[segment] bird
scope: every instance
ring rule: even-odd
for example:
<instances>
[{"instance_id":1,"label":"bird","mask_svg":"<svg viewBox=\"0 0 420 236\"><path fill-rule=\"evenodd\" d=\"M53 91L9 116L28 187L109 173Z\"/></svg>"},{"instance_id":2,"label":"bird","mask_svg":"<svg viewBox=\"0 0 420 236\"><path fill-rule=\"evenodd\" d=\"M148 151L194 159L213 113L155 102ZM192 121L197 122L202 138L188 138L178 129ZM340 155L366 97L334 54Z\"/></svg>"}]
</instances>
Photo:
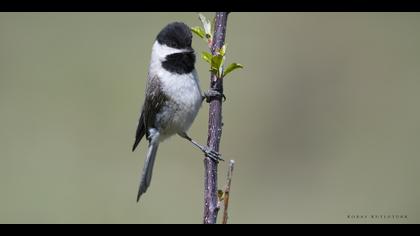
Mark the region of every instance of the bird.
<instances>
[{"instance_id":1,"label":"bird","mask_svg":"<svg viewBox=\"0 0 420 236\"><path fill-rule=\"evenodd\" d=\"M223 160L219 153L206 146L200 144L188 136L187 132L196 117L204 99L210 96L217 96L221 94L218 91L210 90L202 95L197 72L195 68L195 64L196 58L194 49L192 47L192 33L190 28L184 22L173 22L168 24L158 33L152 47L151 58L148 72L144 103L143 104L135 135L135 141L132 149L133 153L143 137L146 137L148 144L148 149L140 181L137 197L137 202L139 202L140 198L147 190L151 182L152 174L158 148L160 143L173 135L177 135L187 140L196 147L200 149L206 156L215 161Z\"/></svg>"}]
</instances>

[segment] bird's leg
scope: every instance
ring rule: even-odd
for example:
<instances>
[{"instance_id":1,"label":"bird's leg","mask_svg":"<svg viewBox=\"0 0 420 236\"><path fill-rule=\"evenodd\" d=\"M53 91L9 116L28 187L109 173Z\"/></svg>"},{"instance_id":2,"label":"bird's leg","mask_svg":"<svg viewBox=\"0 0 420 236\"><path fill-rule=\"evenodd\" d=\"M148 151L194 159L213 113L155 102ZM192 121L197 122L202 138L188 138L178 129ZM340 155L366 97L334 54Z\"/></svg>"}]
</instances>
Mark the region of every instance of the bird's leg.
<instances>
[{"instance_id":1,"label":"bird's leg","mask_svg":"<svg viewBox=\"0 0 420 236\"><path fill-rule=\"evenodd\" d=\"M212 150L210 147L201 145L192 139L185 133L179 133L179 136L189 141L196 147L200 149L207 157L211 158L214 162L224 161L221 157L221 156L222 155L217 152Z\"/></svg>"},{"instance_id":2,"label":"bird's leg","mask_svg":"<svg viewBox=\"0 0 420 236\"><path fill-rule=\"evenodd\" d=\"M203 101L206 100L207 103L211 103L210 102L212 98L217 98L221 97L223 100L224 103L226 100L226 96L222 93L212 88L211 88L206 92L204 92Z\"/></svg>"}]
</instances>

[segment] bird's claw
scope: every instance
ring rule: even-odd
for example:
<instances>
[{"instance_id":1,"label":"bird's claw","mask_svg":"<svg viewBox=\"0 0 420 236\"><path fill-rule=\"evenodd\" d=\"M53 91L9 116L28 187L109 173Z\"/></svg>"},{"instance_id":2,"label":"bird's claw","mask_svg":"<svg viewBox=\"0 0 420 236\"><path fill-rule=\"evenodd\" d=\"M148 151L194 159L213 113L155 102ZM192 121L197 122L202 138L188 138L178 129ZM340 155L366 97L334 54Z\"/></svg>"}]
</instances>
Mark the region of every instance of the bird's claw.
<instances>
[{"instance_id":1,"label":"bird's claw","mask_svg":"<svg viewBox=\"0 0 420 236\"><path fill-rule=\"evenodd\" d=\"M226 100L226 96L222 93L213 89L211 89L206 92L204 92L203 100L206 100L207 103L210 103L212 97L213 98L217 98L221 97L224 103Z\"/></svg>"},{"instance_id":2,"label":"bird's claw","mask_svg":"<svg viewBox=\"0 0 420 236\"><path fill-rule=\"evenodd\" d=\"M217 163L220 161L224 161L225 160L221 158L221 154L217 152L212 150L211 148L207 147L206 147L204 151L205 155Z\"/></svg>"}]
</instances>

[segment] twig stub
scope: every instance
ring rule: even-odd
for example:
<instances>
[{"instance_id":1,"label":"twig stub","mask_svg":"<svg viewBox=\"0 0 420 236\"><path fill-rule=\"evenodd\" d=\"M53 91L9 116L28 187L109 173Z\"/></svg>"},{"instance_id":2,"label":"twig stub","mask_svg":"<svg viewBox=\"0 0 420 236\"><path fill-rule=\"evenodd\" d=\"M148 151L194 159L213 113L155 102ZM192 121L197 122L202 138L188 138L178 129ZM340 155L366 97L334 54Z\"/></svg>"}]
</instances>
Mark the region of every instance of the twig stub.
<instances>
[{"instance_id":1,"label":"twig stub","mask_svg":"<svg viewBox=\"0 0 420 236\"><path fill-rule=\"evenodd\" d=\"M228 216L228 209L230 193L232 178L234 167L235 163L234 160L230 160L228 169L227 180L227 184L226 184L223 196L224 207L223 212L223 217L222 224L227 224Z\"/></svg>"}]
</instances>

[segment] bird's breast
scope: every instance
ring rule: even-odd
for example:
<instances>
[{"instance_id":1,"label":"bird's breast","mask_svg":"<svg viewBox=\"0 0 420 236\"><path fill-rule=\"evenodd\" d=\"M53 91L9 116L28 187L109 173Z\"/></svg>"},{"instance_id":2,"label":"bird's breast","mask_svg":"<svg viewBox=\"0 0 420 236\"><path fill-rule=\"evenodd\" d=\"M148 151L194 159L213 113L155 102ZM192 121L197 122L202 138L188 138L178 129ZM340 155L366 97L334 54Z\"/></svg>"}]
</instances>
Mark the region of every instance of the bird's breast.
<instances>
[{"instance_id":1,"label":"bird's breast","mask_svg":"<svg viewBox=\"0 0 420 236\"><path fill-rule=\"evenodd\" d=\"M190 127L196 116L201 106L202 100L202 96L196 72L195 69L193 72L186 74L175 74L165 71L159 75L159 77L162 83L162 88L165 95L169 97L167 106L165 109L165 115L170 117L170 121L167 127L169 133L175 133L181 131L187 131Z\"/></svg>"}]
</instances>

